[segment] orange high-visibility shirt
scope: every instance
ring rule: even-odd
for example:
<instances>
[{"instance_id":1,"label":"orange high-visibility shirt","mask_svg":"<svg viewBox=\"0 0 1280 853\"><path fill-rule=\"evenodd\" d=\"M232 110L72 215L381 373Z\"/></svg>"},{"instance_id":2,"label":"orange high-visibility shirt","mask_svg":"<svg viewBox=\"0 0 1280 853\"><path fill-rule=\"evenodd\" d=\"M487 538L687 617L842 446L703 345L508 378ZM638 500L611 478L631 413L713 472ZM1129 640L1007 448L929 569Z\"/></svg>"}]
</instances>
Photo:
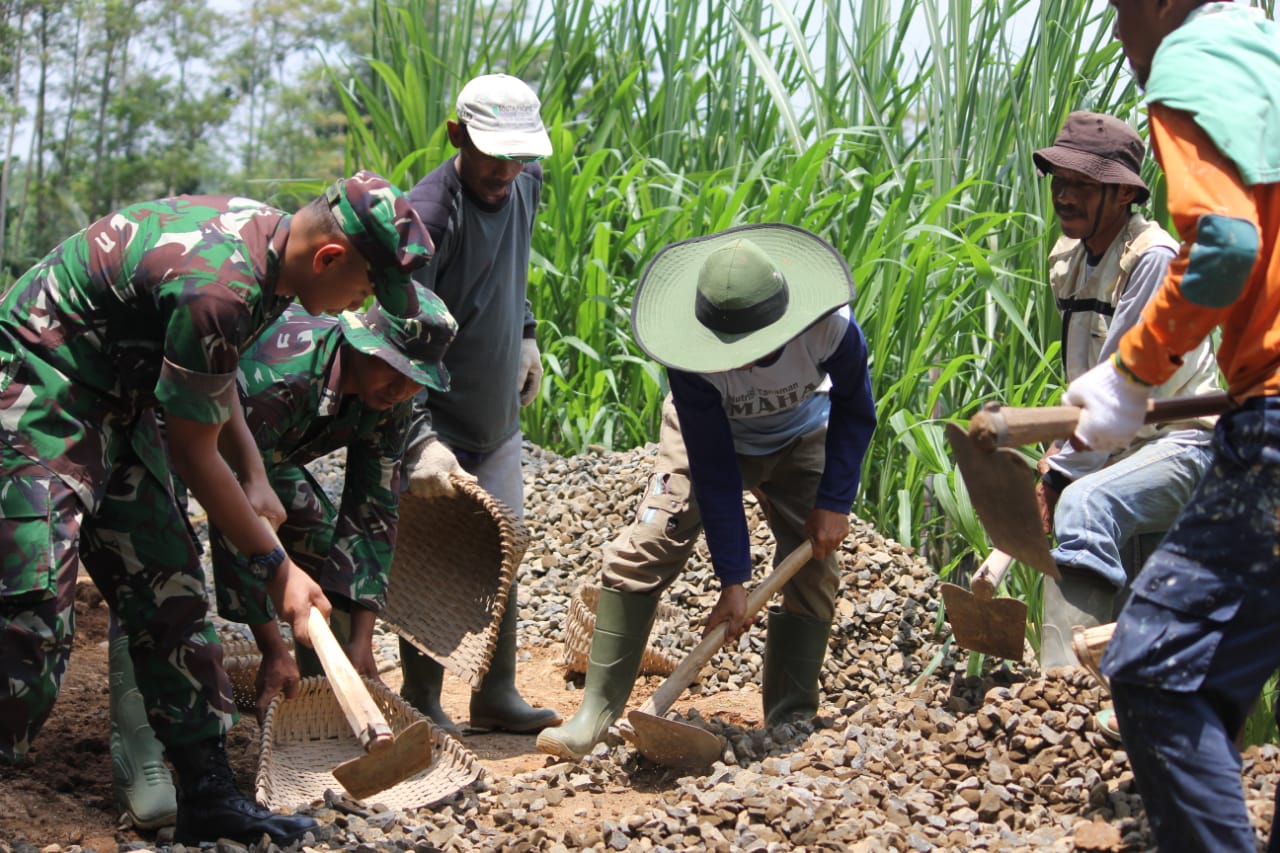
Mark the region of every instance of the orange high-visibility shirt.
<instances>
[{"instance_id":1,"label":"orange high-visibility shirt","mask_svg":"<svg viewBox=\"0 0 1280 853\"><path fill-rule=\"evenodd\" d=\"M1169 209L1182 242L1179 254L1170 265L1165 281L1147 306L1140 321L1121 340L1117 356L1135 376L1155 386L1165 381L1180 366L1182 354L1190 350L1220 324L1224 330L1216 358L1236 401L1262 395L1277 395L1280 387L1280 183L1245 186L1234 164L1220 151L1191 114L1158 104L1151 104L1149 114L1153 150L1167 177ZM1240 294L1223 307L1213 308L1190 301L1181 289L1195 243L1199 219L1208 213L1251 221L1260 233L1257 259Z\"/></svg>"}]
</instances>

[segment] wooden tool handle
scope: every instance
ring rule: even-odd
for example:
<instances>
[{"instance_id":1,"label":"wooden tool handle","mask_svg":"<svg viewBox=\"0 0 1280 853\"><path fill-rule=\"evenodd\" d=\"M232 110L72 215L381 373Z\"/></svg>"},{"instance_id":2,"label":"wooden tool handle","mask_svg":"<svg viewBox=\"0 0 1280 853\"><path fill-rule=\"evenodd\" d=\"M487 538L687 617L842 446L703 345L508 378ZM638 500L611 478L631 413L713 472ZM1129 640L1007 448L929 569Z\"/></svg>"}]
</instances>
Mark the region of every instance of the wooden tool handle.
<instances>
[{"instance_id":1,"label":"wooden tool handle","mask_svg":"<svg viewBox=\"0 0 1280 853\"><path fill-rule=\"evenodd\" d=\"M970 580L970 588L974 595L984 600L990 600L994 597L995 591L1013 561L1012 556L998 549L993 549Z\"/></svg>"},{"instance_id":2,"label":"wooden tool handle","mask_svg":"<svg viewBox=\"0 0 1280 853\"><path fill-rule=\"evenodd\" d=\"M651 697L639 710L661 717L699 673L708 660L723 646L727 629L726 624L722 623L714 627L695 647L659 687ZM812 543L807 540L792 552L756 587L748 595L745 612L748 617L758 612L768 601L812 556Z\"/></svg>"},{"instance_id":3,"label":"wooden tool handle","mask_svg":"<svg viewBox=\"0 0 1280 853\"><path fill-rule=\"evenodd\" d=\"M989 403L970 420L969 435L974 444L986 451L1066 438L1074 431L1082 410L1074 406L1036 407L1024 408L1003 406L997 403ZM1234 404L1226 392L1192 397L1184 397L1149 401L1144 422L1150 424L1216 415L1226 412Z\"/></svg>"},{"instance_id":4,"label":"wooden tool handle","mask_svg":"<svg viewBox=\"0 0 1280 853\"><path fill-rule=\"evenodd\" d=\"M322 613L312 606L308 614L308 631L312 644L347 721L367 752L377 752L392 745L394 735L384 716L370 695L366 686L332 632ZM266 518L259 517L274 539L277 547L282 547L274 529Z\"/></svg>"},{"instance_id":5,"label":"wooden tool handle","mask_svg":"<svg viewBox=\"0 0 1280 853\"><path fill-rule=\"evenodd\" d=\"M372 753L391 746L394 735L384 716L372 698L366 686L335 637L320 611L312 606L308 616L308 629L313 646L338 701L352 729L366 750Z\"/></svg>"}]
</instances>

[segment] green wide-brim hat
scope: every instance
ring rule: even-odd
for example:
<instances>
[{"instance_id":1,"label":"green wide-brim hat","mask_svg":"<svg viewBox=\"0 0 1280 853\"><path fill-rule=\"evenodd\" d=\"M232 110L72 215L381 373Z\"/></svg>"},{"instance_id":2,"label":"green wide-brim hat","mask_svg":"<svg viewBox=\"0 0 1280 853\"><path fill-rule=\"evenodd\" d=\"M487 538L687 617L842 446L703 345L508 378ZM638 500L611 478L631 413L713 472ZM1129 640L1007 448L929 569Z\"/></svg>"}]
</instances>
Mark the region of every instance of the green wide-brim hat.
<instances>
[{"instance_id":1,"label":"green wide-brim hat","mask_svg":"<svg viewBox=\"0 0 1280 853\"><path fill-rule=\"evenodd\" d=\"M854 282L847 262L831 244L805 229L785 224L757 224L734 227L723 232L677 242L663 248L646 267L636 288L631 313L635 341L648 356L668 367L695 373L718 373L745 366L773 353L822 318L854 299ZM781 292L761 304L763 311L751 314L751 306L726 309L725 314L739 314L718 331L703 323L708 309L707 289L699 296L699 283L705 263L724 267L719 258L741 246L753 261L763 254L781 280ZM747 326L738 332L725 329ZM713 299L726 298L722 292Z\"/></svg>"}]
</instances>

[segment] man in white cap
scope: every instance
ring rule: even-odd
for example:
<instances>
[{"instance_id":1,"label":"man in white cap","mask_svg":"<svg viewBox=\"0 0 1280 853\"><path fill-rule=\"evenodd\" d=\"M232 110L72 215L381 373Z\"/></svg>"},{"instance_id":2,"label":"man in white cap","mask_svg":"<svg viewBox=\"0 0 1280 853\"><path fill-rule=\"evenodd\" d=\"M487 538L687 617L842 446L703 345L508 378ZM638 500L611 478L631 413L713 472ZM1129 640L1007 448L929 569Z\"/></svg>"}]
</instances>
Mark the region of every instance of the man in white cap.
<instances>
[{"instance_id":1,"label":"man in white cap","mask_svg":"<svg viewBox=\"0 0 1280 853\"><path fill-rule=\"evenodd\" d=\"M1062 579L1046 579L1040 661L1044 669L1078 664L1072 649L1072 629L1113 622L1124 590L1187 502L1209 464L1212 418L1145 426L1130 444L1116 452L1080 452L1063 442L1052 446L1041 461L1037 493L1044 530L1057 538L1052 554ZM1117 117L1079 110L1070 114L1053 144L1032 154L1038 170L1050 178L1054 208L1063 233L1050 254L1050 285L1062 318L1062 358L1067 381L1072 381L1112 356L1122 336L1134 325L1164 277L1177 249L1178 241L1135 209L1146 202L1150 192L1139 174L1146 147L1137 132ZM1203 343L1186 354L1182 366L1154 392L1157 397L1204 395L1218 391L1217 365L1208 343ZM1110 710L1104 710L1098 718L1104 732L1115 735Z\"/></svg>"},{"instance_id":2,"label":"man in white cap","mask_svg":"<svg viewBox=\"0 0 1280 853\"><path fill-rule=\"evenodd\" d=\"M540 101L527 84L508 74L487 74L470 80L455 101L457 118L447 123L449 139L459 152L420 181L408 196L435 242L434 261L417 273L417 280L438 294L458 322L458 333L444 360L453 381L451 390L417 400L405 464L409 492L422 498L451 494L450 475L469 477L522 518L523 514L520 409L538 396L543 372L535 336L536 324L526 294L531 238L543 180L539 161L552 153L551 143L540 116ZM535 732L562 719L554 710L530 707L515 686L518 583L513 583L488 672L470 700L470 730ZM404 673L403 697L448 731L459 731L440 705L443 666L402 639L400 646Z\"/></svg>"},{"instance_id":3,"label":"man in white cap","mask_svg":"<svg viewBox=\"0 0 1280 853\"><path fill-rule=\"evenodd\" d=\"M855 291L847 263L830 244L808 231L786 224L749 225L669 245L654 258L638 284L631 312L635 339L646 353L666 366L671 393L665 404L656 466L634 522L605 548L602 581L582 704L566 725L542 731L537 742L539 750L575 761L590 751L625 707L635 680L661 592L677 578L703 529L722 593L705 623L708 630L724 622L731 641L747 628L745 585L753 570L742 494L749 489L759 498L776 541L775 566L807 539L813 544L813 557L783 588L783 605L769 611L762 690L766 726L818 713L819 686L840 580L836 551L849 532L849 515L876 420L864 336L848 308Z\"/></svg>"}]
</instances>

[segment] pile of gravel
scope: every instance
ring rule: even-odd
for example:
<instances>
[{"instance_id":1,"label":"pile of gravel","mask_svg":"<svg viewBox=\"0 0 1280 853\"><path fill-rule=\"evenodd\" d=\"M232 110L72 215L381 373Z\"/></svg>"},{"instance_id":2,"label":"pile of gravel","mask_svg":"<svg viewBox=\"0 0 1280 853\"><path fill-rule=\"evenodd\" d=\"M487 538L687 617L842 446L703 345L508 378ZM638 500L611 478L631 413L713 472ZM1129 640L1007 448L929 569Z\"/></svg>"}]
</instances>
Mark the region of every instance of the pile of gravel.
<instances>
[{"instance_id":1,"label":"pile of gravel","mask_svg":"<svg viewBox=\"0 0 1280 853\"><path fill-rule=\"evenodd\" d=\"M813 722L751 731L713 719L699 722L726 737L724 756L707 773L680 777L639 757L615 735L579 764L547 758L547 766L513 778L488 778L440 807L408 813L371 809L337 796L312 812L325 823L315 849L567 851L572 850L648 851L901 850L1102 851L1143 850L1153 846L1124 752L1098 729L1092 714L1106 702L1105 691L1084 670L1066 669L1042 675L1033 663L993 666L980 678L964 675L969 656L947 642L948 625L939 623L938 579L925 562L856 518L843 551L845 579L823 676L822 715ZM526 521L532 540L521 570L520 627L522 643L561 644L572 591L581 583L597 583L601 547L631 519L649 474L654 448L564 457L526 446ZM692 691L708 694L760 680L764 631L753 631L714 658ZM1280 751L1266 746L1246 752L1244 783L1255 827L1269 827ZM702 543L665 599L692 614L705 614L719 594ZM617 820L592 821L591 797L655 783L666 787L659 804ZM767 571L773 547L765 524L752 507L753 553L759 572ZM681 652L694 646L701 631L692 615L685 627L659 640ZM318 462L313 469L338 492L341 456ZM548 821L544 815L566 803L582 802L576 821ZM396 642L384 635L377 644L389 667L395 665Z\"/></svg>"}]
</instances>

